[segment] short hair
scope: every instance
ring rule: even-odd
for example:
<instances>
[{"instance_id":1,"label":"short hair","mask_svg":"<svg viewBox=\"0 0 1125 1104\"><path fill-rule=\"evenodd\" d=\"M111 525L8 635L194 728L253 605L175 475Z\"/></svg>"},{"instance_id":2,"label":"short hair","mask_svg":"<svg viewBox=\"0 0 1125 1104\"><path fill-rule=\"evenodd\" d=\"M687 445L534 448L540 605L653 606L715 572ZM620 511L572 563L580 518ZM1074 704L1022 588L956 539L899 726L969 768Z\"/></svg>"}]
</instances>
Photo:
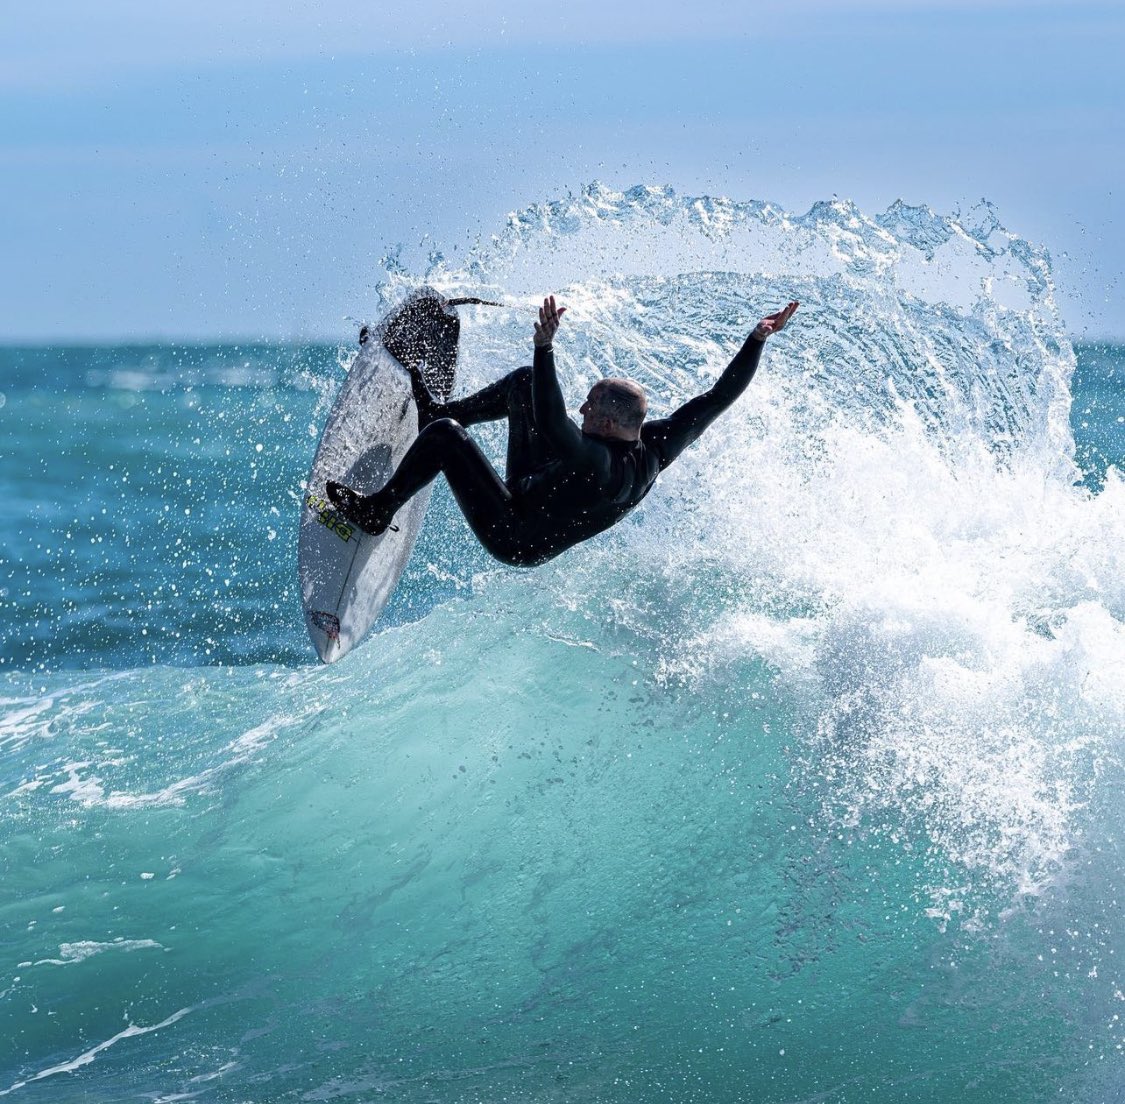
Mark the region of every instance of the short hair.
<instances>
[{"instance_id":1,"label":"short hair","mask_svg":"<svg viewBox=\"0 0 1125 1104\"><path fill-rule=\"evenodd\" d=\"M643 388L632 380L617 378L607 378L597 382L591 390L591 397L599 412L616 422L625 430L632 431L640 428L647 413L647 399Z\"/></svg>"}]
</instances>

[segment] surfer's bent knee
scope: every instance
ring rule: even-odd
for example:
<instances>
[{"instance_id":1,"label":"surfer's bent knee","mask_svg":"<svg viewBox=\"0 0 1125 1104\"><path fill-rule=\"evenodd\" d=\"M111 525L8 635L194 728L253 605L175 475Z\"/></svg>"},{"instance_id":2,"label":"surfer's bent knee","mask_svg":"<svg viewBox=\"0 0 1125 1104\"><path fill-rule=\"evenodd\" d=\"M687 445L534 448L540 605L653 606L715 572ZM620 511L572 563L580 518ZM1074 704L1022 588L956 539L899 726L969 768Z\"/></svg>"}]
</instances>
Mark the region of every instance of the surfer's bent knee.
<instances>
[{"instance_id":1,"label":"surfer's bent knee","mask_svg":"<svg viewBox=\"0 0 1125 1104\"><path fill-rule=\"evenodd\" d=\"M419 437L426 436L463 440L470 440L469 435L461 423L452 418L442 417L428 423L423 430L419 433Z\"/></svg>"}]
</instances>

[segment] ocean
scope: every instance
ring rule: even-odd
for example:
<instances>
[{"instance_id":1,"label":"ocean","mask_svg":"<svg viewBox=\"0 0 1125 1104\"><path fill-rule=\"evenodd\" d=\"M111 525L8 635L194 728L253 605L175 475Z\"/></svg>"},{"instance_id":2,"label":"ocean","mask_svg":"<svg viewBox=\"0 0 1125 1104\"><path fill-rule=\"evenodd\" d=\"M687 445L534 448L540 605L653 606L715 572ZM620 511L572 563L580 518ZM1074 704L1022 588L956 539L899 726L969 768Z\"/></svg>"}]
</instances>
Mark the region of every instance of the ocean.
<instances>
[{"instance_id":1,"label":"ocean","mask_svg":"<svg viewBox=\"0 0 1125 1104\"><path fill-rule=\"evenodd\" d=\"M1125 1102L1125 758L1125 345L1071 343L1057 311L1049 255L1008 231L988 204L953 218L899 204L874 217L838 200L797 216L769 204L597 186L520 212L467 257L383 274L373 318L418 282L513 303L512 309L462 308L461 392L530 359L531 304L551 290L570 308L556 348L570 406L604 374L642 381L658 415L708 386L761 315L796 297L803 305L745 394L620 526L534 571L501 567L479 550L440 480L411 564L376 633L338 665L318 666L302 622L295 553L304 477L355 346L253 343L0 348L0 486L6 506L0 546L0 1095L19 1101L723 1102ZM502 456L503 426L477 434L491 456Z\"/></svg>"}]
</instances>

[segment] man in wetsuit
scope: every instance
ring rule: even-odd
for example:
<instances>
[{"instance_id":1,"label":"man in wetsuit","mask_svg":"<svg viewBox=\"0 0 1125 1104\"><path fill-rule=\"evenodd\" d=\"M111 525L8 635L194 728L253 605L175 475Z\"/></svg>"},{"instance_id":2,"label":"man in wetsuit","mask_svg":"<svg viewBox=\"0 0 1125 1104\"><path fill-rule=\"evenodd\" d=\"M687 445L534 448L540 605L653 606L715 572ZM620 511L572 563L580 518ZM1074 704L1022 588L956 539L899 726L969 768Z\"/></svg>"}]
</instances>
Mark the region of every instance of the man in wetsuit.
<instances>
[{"instance_id":1,"label":"man in wetsuit","mask_svg":"<svg viewBox=\"0 0 1125 1104\"><path fill-rule=\"evenodd\" d=\"M339 483L328 482L328 495L346 519L373 535L385 531L400 507L443 471L472 530L490 554L509 565L538 565L613 525L644 498L660 473L742 394L755 373L767 338L783 329L799 305L795 302L761 320L711 389L686 403L668 417L645 422L647 403L643 389L631 380L603 379L592 387L581 409L581 429L568 416L555 368L552 343L566 308L557 308L553 296L545 299L534 328L534 366L519 368L470 397L439 404L427 390L420 371L422 361L442 367L452 354L433 335L450 329L445 301L413 307L415 322L387 329L383 342L409 372L418 408L420 433L389 481L380 491L364 498ZM501 479L464 427L507 417L509 426L506 478Z\"/></svg>"}]
</instances>

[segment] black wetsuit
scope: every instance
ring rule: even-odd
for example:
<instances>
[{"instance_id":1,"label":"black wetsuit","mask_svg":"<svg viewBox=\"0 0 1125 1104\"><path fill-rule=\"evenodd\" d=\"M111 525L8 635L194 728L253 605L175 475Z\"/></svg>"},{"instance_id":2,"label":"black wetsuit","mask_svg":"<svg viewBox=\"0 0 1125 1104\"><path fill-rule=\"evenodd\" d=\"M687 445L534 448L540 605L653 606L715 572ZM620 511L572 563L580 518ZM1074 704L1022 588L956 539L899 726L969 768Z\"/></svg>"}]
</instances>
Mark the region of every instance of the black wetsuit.
<instances>
[{"instance_id":1,"label":"black wetsuit","mask_svg":"<svg viewBox=\"0 0 1125 1104\"><path fill-rule=\"evenodd\" d=\"M738 398L754 376L765 343L750 336L710 390L693 399L665 418L644 422L638 442L619 441L585 434L567 415L551 348L536 348L533 367L520 368L472 396L439 405L414 375L421 431L386 487L364 499L331 483L329 492L347 518L368 531L381 531L404 503L443 471L472 530L489 553L506 564L538 565L613 525L644 498L661 472ZM463 427L506 417L510 423L505 481L501 479Z\"/></svg>"}]
</instances>

